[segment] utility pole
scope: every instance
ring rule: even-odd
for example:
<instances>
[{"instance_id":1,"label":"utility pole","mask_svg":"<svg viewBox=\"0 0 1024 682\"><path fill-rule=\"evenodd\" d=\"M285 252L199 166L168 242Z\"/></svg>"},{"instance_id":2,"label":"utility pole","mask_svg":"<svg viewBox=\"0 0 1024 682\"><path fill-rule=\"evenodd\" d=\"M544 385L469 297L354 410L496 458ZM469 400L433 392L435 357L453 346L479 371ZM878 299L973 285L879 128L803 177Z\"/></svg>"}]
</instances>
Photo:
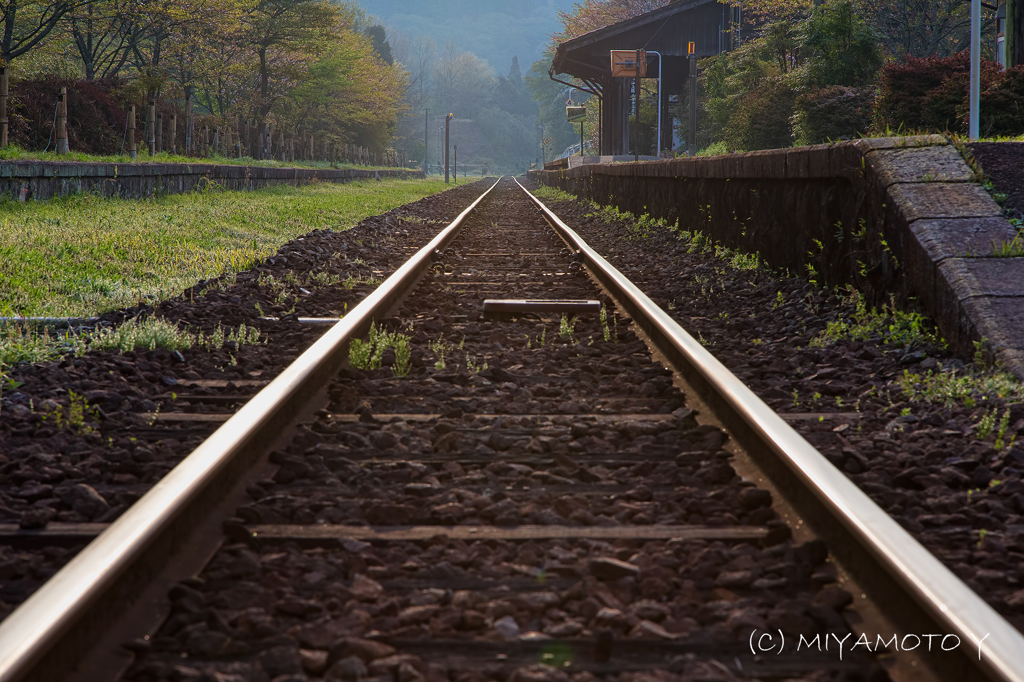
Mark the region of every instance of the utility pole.
<instances>
[{"instance_id":1,"label":"utility pole","mask_svg":"<svg viewBox=\"0 0 1024 682\"><path fill-rule=\"evenodd\" d=\"M449 184L449 144L450 124L453 114L449 113L445 119L445 143L444 154L445 176L445 184Z\"/></svg>"},{"instance_id":2,"label":"utility pole","mask_svg":"<svg viewBox=\"0 0 1024 682\"><path fill-rule=\"evenodd\" d=\"M428 154L429 150L428 139L429 109L425 108L424 150L423 169L425 176L428 172L429 167L428 160Z\"/></svg>"}]
</instances>

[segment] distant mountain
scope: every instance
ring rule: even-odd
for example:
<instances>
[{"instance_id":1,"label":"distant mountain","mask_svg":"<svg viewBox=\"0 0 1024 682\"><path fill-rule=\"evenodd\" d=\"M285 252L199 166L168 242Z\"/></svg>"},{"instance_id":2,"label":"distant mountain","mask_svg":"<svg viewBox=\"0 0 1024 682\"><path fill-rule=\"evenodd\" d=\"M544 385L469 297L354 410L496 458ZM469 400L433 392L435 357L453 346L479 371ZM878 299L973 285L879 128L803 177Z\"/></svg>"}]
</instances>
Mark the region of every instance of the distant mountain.
<instances>
[{"instance_id":1,"label":"distant mountain","mask_svg":"<svg viewBox=\"0 0 1024 682\"><path fill-rule=\"evenodd\" d=\"M410 36L422 35L431 37L441 49L448 40L453 40L461 51L471 52L489 63L498 75L506 75L513 56L518 56L524 74L539 57L550 40L550 35L561 29L557 16L557 10L569 10L577 0L357 0L359 4L383 24Z\"/></svg>"}]
</instances>

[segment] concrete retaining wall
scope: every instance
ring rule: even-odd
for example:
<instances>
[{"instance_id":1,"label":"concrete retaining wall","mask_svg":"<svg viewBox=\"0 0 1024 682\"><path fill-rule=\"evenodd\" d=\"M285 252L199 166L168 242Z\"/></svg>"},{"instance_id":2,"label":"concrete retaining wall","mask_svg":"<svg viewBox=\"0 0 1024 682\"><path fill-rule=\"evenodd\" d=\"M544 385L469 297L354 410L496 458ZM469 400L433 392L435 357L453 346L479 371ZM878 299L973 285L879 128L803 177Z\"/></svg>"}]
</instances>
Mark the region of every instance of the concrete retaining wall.
<instances>
[{"instance_id":1,"label":"concrete retaining wall","mask_svg":"<svg viewBox=\"0 0 1024 682\"><path fill-rule=\"evenodd\" d=\"M646 213L712 237L718 243L748 252L758 252L771 266L808 273L827 284L854 283L876 305L894 294L904 301L911 298L934 320L955 349L971 353L974 341L984 338L999 362L1024 380L1024 258L995 258L996 245L1012 242L1017 233L954 147L939 135L859 140L835 144L709 157L622 164L598 164L551 171L530 171L530 176L547 185L637 214Z\"/></svg>"},{"instance_id":2,"label":"concrete retaining wall","mask_svg":"<svg viewBox=\"0 0 1024 682\"><path fill-rule=\"evenodd\" d=\"M94 193L106 197L141 198L163 193L169 194L184 193L212 185L231 190L250 190L271 185L286 184L297 186L317 182L345 182L358 179L374 179L378 173L381 178L423 178L423 172L400 169L318 169L220 165L199 163L193 164L132 163L128 164L75 162L14 161L0 163L0 196L6 195L21 201L31 199L42 200L79 193Z\"/></svg>"}]
</instances>

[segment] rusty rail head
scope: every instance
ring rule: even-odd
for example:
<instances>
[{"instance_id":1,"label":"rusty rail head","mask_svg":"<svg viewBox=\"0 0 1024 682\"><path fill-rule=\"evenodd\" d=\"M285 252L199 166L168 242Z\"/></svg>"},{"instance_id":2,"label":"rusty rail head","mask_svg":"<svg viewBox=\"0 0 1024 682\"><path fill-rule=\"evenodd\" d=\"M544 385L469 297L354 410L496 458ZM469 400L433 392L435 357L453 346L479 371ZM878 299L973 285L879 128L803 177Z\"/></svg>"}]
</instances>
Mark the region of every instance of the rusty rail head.
<instances>
[{"instance_id":1,"label":"rusty rail head","mask_svg":"<svg viewBox=\"0 0 1024 682\"><path fill-rule=\"evenodd\" d=\"M817 532L829 539L829 548L877 601L893 607L894 621L908 633L926 634L937 633L957 635L964 646L955 662L944 657L941 670L933 669L941 680L998 680L1002 682L1024 682L1024 636L957 577L790 426L656 304L594 250L532 194L520 185L559 234L583 253L589 270L602 282L673 363L732 432Z\"/></svg>"},{"instance_id":2,"label":"rusty rail head","mask_svg":"<svg viewBox=\"0 0 1024 682\"><path fill-rule=\"evenodd\" d=\"M183 548L194 522L204 516L273 438L344 362L348 342L398 302L431 264L431 255L455 238L465 220L494 187L497 182L288 367L10 615L0 623L0 682L63 679L115 616L124 610L136 595L131 587L145 583L137 574L155 573L167 560L167 551Z\"/></svg>"}]
</instances>

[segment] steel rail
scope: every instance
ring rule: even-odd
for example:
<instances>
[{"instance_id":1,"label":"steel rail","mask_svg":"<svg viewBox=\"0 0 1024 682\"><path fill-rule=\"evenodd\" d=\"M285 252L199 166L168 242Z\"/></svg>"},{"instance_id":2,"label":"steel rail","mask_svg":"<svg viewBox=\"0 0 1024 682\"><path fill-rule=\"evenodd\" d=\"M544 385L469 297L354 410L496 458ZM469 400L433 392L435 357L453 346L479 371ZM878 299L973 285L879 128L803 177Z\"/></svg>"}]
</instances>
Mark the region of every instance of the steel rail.
<instances>
[{"instance_id":1,"label":"steel rail","mask_svg":"<svg viewBox=\"0 0 1024 682\"><path fill-rule=\"evenodd\" d=\"M458 233L466 219L495 187L496 182L444 229L235 414L0 624L0 682L62 679L118 614L126 609L148 577L166 563L169 552L182 550L193 527L254 461L261 452L343 364L348 341L364 332L375 318L383 317L418 280L421 273L430 267L433 251L444 248Z\"/></svg>"},{"instance_id":2,"label":"steel rail","mask_svg":"<svg viewBox=\"0 0 1024 682\"><path fill-rule=\"evenodd\" d=\"M944 656L933 670L941 679L1024 682L1024 637L843 474L647 296L586 243L578 235L520 184L561 237L584 253L585 264L669 358L769 476L814 530L829 541L829 548L876 601L889 607L886 613L906 634L955 634L962 642L955 665Z\"/></svg>"}]
</instances>

